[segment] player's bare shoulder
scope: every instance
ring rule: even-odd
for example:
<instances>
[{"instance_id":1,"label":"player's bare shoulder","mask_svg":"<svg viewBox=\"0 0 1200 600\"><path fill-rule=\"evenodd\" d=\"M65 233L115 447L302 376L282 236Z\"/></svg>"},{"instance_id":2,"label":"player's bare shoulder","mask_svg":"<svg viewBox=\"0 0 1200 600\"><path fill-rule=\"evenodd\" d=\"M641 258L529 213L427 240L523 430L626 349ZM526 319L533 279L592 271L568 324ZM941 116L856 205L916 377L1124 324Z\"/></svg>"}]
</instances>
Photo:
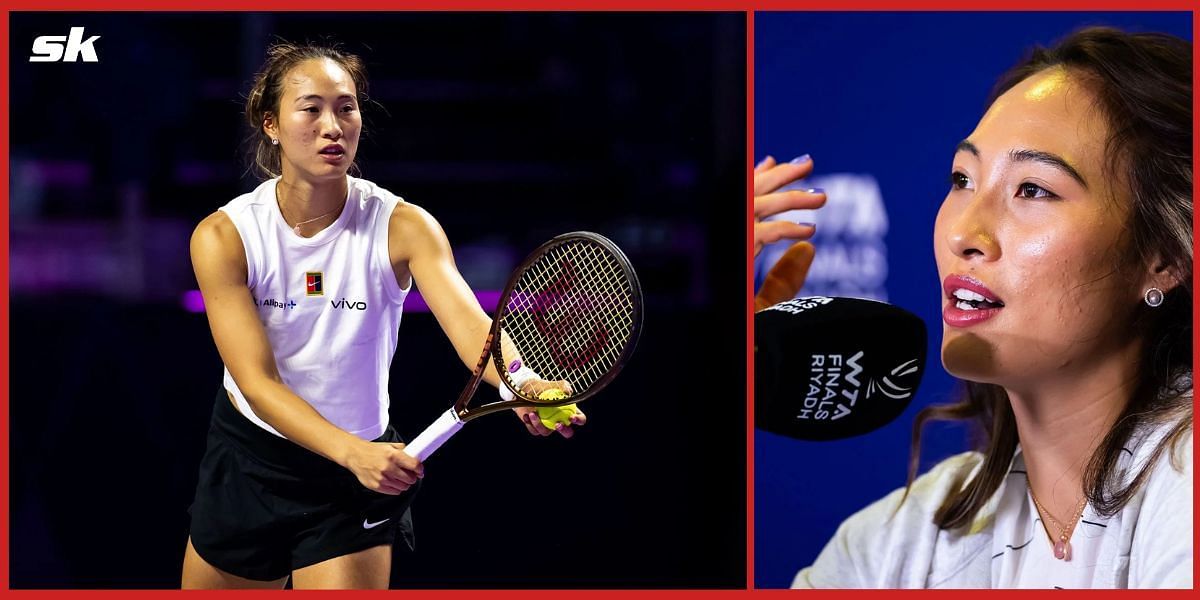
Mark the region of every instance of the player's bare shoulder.
<instances>
[{"instance_id":1,"label":"player's bare shoulder","mask_svg":"<svg viewBox=\"0 0 1200 600\"><path fill-rule=\"evenodd\" d=\"M230 217L222 211L218 210L209 215L196 226L191 237L190 248L193 265L198 270L207 266L223 268L238 268L244 277L246 266L246 258L240 235Z\"/></svg>"},{"instance_id":2,"label":"player's bare shoulder","mask_svg":"<svg viewBox=\"0 0 1200 600\"><path fill-rule=\"evenodd\" d=\"M393 263L405 262L429 252L439 252L448 246L445 234L437 220L427 211L419 206L406 201L397 203L390 218L389 227L389 248Z\"/></svg>"}]
</instances>

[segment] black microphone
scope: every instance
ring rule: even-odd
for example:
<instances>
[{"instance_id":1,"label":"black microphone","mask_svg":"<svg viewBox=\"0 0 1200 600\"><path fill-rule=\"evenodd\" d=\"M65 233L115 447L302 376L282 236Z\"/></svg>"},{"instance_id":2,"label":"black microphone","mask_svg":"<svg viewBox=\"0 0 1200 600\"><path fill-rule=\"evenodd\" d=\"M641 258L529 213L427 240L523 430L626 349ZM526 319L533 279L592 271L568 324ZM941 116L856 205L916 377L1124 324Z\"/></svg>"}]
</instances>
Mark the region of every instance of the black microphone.
<instances>
[{"instance_id":1,"label":"black microphone","mask_svg":"<svg viewBox=\"0 0 1200 600\"><path fill-rule=\"evenodd\" d=\"M852 437L878 429L898 417L913 399L925 368L927 332L924 322L911 312L886 303L862 299L818 296L793 299L755 313L755 424L760 429L803 440L822 441Z\"/></svg>"}]
</instances>

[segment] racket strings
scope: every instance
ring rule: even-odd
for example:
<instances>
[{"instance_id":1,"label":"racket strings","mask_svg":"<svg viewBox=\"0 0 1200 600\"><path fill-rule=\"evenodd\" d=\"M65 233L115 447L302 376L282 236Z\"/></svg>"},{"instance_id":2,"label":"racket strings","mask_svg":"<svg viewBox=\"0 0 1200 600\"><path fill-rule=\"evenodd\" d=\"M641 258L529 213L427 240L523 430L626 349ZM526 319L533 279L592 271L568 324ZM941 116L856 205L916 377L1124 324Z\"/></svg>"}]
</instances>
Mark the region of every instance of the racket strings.
<instances>
[{"instance_id":1,"label":"racket strings","mask_svg":"<svg viewBox=\"0 0 1200 600\"><path fill-rule=\"evenodd\" d=\"M603 246L587 239L569 241L552 248L523 272L510 295L501 318L501 325L520 353L522 361L546 380L565 380L570 382L576 394L587 390L616 364L633 335L636 309L633 289L620 260Z\"/></svg>"}]
</instances>

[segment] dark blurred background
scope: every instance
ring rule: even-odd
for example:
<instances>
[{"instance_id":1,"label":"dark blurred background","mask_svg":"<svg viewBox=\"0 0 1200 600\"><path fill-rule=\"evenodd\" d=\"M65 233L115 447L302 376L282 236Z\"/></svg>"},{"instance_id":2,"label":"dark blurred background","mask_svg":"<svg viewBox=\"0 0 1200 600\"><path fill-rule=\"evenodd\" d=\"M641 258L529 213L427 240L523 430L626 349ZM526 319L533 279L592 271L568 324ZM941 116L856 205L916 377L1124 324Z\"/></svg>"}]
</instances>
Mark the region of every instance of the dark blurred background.
<instances>
[{"instance_id":1,"label":"dark blurred background","mask_svg":"<svg viewBox=\"0 0 1200 600\"><path fill-rule=\"evenodd\" d=\"M521 257L554 234L585 228L611 237L630 255L646 293L645 330L633 362L600 397L586 405L590 423L572 440L532 438L507 414L478 420L430 459L423 489L414 504L417 552L397 552L392 582L395 587L743 587L745 582L744 258L745 22L744 14L371 14L164 14L12 13L10 19L11 415L11 583L12 588L177 587L195 479L221 366L195 291L187 238L200 219L255 185L238 150L249 131L243 123L242 99L273 35L292 41L337 41L367 60L372 98L359 155L363 176L428 209L446 229L465 277L478 293L498 290ZM469 375L415 293L406 306L392 377L392 419L402 435L411 438L447 408ZM34 37L67 34L72 26L95 36L99 63L28 63Z\"/></svg>"},{"instance_id":2,"label":"dark blurred background","mask_svg":"<svg viewBox=\"0 0 1200 600\"><path fill-rule=\"evenodd\" d=\"M755 587L788 587L799 569L811 565L844 519L906 483L913 417L922 407L954 401L959 388L941 366L941 289L933 254L933 220L949 188L948 178L956 144L969 135L986 109L986 99L996 80L1036 44L1047 46L1086 25L1108 25L1131 31L1160 31L1192 40L1193 13L1004 12L812 13L758 12L755 23L755 157L771 154L782 161L810 152L815 174L801 185L826 189L829 202L816 212L784 214L787 219L816 223L815 258L802 294L852 296L884 300L917 314L926 322L928 364L918 393L901 417L875 432L838 442L802 442L761 431L755 431ZM928 425L922 438L921 471L968 448L966 427L953 422ZM756 272L759 279L785 247L763 250Z\"/></svg>"}]
</instances>

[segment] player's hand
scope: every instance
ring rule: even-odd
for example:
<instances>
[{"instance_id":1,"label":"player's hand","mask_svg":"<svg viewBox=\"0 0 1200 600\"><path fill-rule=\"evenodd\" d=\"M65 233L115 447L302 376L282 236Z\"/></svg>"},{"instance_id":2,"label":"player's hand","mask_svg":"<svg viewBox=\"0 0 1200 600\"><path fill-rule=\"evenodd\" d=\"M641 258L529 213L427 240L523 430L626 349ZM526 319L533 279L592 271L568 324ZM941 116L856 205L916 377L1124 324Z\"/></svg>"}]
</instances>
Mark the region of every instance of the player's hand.
<instances>
[{"instance_id":1,"label":"player's hand","mask_svg":"<svg viewBox=\"0 0 1200 600\"><path fill-rule=\"evenodd\" d=\"M554 429L547 428L541 420L537 407L521 407L513 410L531 435L548 436L557 432L565 438L571 438L574 434L574 427L586 425L587 419L585 413L577 408L567 424L560 423L556 424Z\"/></svg>"},{"instance_id":2,"label":"player's hand","mask_svg":"<svg viewBox=\"0 0 1200 600\"><path fill-rule=\"evenodd\" d=\"M539 379L530 379L521 386L522 393L529 397L535 398L549 390L559 390L569 396L575 393L573 387L569 381L563 380L550 381Z\"/></svg>"},{"instance_id":3,"label":"player's hand","mask_svg":"<svg viewBox=\"0 0 1200 600\"><path fill-rule=\"evenodd\" d=\"M353 473L361 484L367 488L380 493L398 496L424 476L423 465L416 459L403 452L404 443L364 442L350 452L347 457L345 466Z\"/></svg>"},{"instance_id":4,"label":"player's hand","mask_svg":"<svg viewBox=\"0 0 1200 600\"><path fill-rule=\"evenodd\" d=\"M788 210L799 209L817 209L825 204L826 196L823 190L817 189L778 191L782 187L807 177L812 172L813 164L807 154L786 163L778 165L773 157L768 156L754 168L754 255L758 255L764 245L786 239L800 241L811 238L815 232L815 225L810 223L799 224L786 221L776 221L762 222L763 219Z\"/></svg>"},{"instance_id":5,"label":"player's hand","mask_svg":"<svg viewBox=\"0 0 1200 600\"><path fill-rule=\"evenodd\" d=\"M790 247L775 263L767 273L755 297L755 312L759 311L774 305L794 298L803 286L815 255L815 247L807 241L801 241Z\"/></svg>"},{"instance_id":6,"label":"player's hand","mask_svg":"<svg viewBox=\"0 0 1200 600\"><path fill-rule=\"evenodd\" d=\"M513 410L531 435L548 436L556 432L568 439L574 435L574 427L586 425L587 417L576 405L571 404L557 408L573 411L567 423L555 423L552 428L543 422L538 407L521 407ZM537 397L549 390L559 390L568 395L572 395L574 391L569 381L562 380L550 381L535 379L527 382L522 386L522 392L530 396ZM554 410L552 408L542 410Z\"/></svg>"}]
</instances>

